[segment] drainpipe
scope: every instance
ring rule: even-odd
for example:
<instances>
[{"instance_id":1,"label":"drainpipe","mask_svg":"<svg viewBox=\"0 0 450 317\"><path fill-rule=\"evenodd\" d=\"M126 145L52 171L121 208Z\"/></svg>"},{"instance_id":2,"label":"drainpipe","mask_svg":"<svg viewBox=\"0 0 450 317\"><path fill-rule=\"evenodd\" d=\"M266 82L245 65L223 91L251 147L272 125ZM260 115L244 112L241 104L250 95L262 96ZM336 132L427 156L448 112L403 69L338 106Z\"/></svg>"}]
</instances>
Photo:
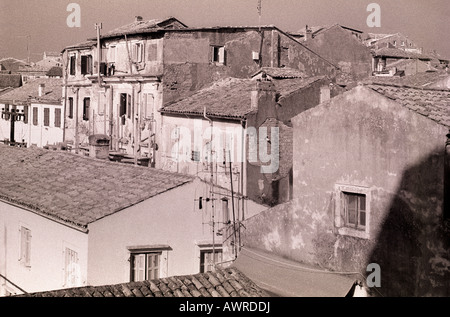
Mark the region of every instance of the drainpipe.
<instances>
[{"instance_id":1,"label":"drainpipe","mask_svg":"<svg viewBox=\"0 0 450 317\"><path fill-rule=\"evenodd\" d=\"M446 220L450 220L450 129L447 135L446 134L447 138L445 147L444 166L444 219Z\"/></svg>"},{"instance_id":2,"label":"drainpipe","mask_svg":"<svg viewBox=\"0 0 450 317\"><path fill-rule=\"evenodd\" d=\"M204 107L203 116L205 119L209 121L210 126L211 130L210 149L210 161L211 177L210 181L211 185L211 194L212 214L211 212L212 218L212 222L213 252L212 257L214 265L215 265L214 258L215 260L215 225L214 204L214 192L213 183L214 179L213 166L214 168L213 161L213 153L212 149L213 131L213 123L212 119L208 118L206 114L206 107Z\"/></svg>"},{"instance_id":3,"label":"drainpipe","mask_svg":"<svg viewBox=\"0 0 450 317\"><path fill-rule=\"evenodd\" d=\"M76 95L75 102L75 153L78 154L79 152L79 130L78 132L79 124L78 111L79 93L79 87L75 88Z\"/></svg>"}]
</instances>

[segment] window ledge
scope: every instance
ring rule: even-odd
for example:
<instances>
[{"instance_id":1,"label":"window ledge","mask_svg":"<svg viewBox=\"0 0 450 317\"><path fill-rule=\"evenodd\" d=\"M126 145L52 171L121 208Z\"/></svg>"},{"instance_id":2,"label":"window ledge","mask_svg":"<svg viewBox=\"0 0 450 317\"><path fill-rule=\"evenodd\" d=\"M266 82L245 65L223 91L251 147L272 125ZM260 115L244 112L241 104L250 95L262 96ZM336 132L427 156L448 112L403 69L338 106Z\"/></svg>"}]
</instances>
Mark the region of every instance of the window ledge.
<instances>
[{"instance_id":1,"label":"window ledge","mask_svg":"<svg viewBox=\"0 0 450 317\"><path fill-rule=\"evenodd\" d=\"M138 246L131 246L127 247L128 251L132 252L133 253L139 253L157 251L165 251L165 250L169 251L174 250L168 245L140 245Z\"/></svg>"},{"instance_id":2,"label":"window ledge","mask_svg":"<svg viewBox=\"0 0 450 317\"><path fill-rule=\"evenodd\" d=\"M337 228L339 234L341 235L350 236L363 239L370 239L369 233L365 231L355 229L347 227L340 227L342 228Z\"/></svg>"}]
</instances>

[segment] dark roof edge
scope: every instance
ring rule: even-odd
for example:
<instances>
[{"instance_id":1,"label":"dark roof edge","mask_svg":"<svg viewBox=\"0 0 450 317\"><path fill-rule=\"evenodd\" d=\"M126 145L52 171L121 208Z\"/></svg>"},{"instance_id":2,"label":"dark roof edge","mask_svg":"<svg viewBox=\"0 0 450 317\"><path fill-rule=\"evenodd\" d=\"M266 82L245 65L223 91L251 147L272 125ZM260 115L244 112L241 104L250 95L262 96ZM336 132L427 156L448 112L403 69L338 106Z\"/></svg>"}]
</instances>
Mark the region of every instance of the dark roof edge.
<instances>
[{"instance_id":1,"label":"dark roof edge","mask_svg":"<svg viewBox=\"0 0 450 317\"><path fill-rule=\"evenodd\" d=\"M14 199L12 199L3 195L0 195L0 202L8 204L14 207L22 209L33 213L60 224L81 232L84 233L88 233L87 225L78 224L72 221L66 220L49 213L41 210L37 207L32 208L32 206L30 206Z\"/></svg>"}]
</instances>

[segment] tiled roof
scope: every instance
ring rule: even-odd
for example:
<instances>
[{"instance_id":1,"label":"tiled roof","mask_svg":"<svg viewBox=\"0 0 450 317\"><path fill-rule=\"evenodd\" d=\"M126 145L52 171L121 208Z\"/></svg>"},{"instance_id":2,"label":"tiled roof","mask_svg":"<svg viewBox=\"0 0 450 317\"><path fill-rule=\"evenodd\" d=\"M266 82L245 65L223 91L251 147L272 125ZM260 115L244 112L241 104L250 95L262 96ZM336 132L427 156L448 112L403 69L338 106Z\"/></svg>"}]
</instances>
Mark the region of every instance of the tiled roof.
<instances>
[{"instance_id":1,"label":"tiled roof","mask_svg":"<svg viewBox=\"0 0 450 317\"><path fill-rule=\"evenodd\" d=\"M253 77L261 73L264 73L268 75L273 78L278 79L298 78L302 78L305 77L303 72L297 69L286 67L282 68L276 67L262 67L261 69L251 76Z\"/></svg>"},{"instance_id":2,"label":"tiled roof","mask_svg":"<svg viewBox=\"0 0 450 317\"><path fill-rule=\"evenodd\" d=\"M383 47L385 48L377 49L379 50L374 50L374 55L377 56L383 56L395 58L415 58L419 59L430 60L434 57L423 54L418 53L410 52L404 50L393 48Z\"/></svg>"},{"instance_id":3,"label":"tiled roof","mask_svg":"<svg viewBox=\"0 0 450 317\"><path fill-rule=\"evenodd\" d=\"M52 77L62 77L63 75L63 71L62 67L59 67L55 66L51 68L50 69L46 75Z\"/></svg>"},{"instance_id":4,"label":"tiled roof","mask_svg":"<svg viewBox=\"0 0 450 317\"><path fill-rule=\"evenodd\" d=\"M388 84L392 85L412 87L425 88L441 81L449 78L450 74L446 72L438 71L434 71L430 72L420 72L413 75L406 76L400 77L388 77L390 76L382 77L372 76L367 78L363 80L364 83L369 84Z\"/></svg>"},{"instance_id":5,"label":"tiled roof","mask_svg":"<svg viewBox=\"0 0 450 317\"><path fill-rule=\"evenodd\" d=\"M168 103L160 110L164 113L198 115L202 115L206 107L206 115L214 117L222 117L234 119L245 118L248 114L252 113L251 104L251 91L257 86L257 81L249 79L225 78L214 83L210 86L200 90L191 96ZM306 87L315 82L324 78L325 77L314 77L306 79L292 79L274 80L273 82L277 91L281 96L285 96L295 91Z\"/></svg>"},{"instance_id":6,"label":"tiled roof","mask_svg":"<svg viewBox=\"0 0 450 317\"><path fill-rule=\"evenodd\" d=\"M0 64L7 70L15 72L15 71L19 70L19 67L27 64L25 61L10 57L8 58L4 58L0 60Z\"/></svg>"},{"instance_id":7,"label":"tiled roof","mask_svg":"<svg viewBox=\"0 0 450 317\"><path fill-rule=\"evenodd\" d=\"M97 45L97 41L93 40L89 40L87 41L86 41L70 45L66 47L65 47L63 51L71 49L89 49Z\"/></svg>"},{"instance_id":8,"label":"tiled roof","mask_svg":"<svg viewBox=\"0 0 450 317\"><path fill-rule=\"evenodd\" d=\"M29 81L24 85L9 92L5 94L0 96L0 102L5 103L15 103L28 104L31 100L42 103L49 102L53 103L55 102L60 103L62 96L62 79L56 78L37 78ZM38 93L40 84L45 84L44 92L43 96L39 97Z\"/></svg>"},{"instance_id":9,"label":"tiled roof","mask_svg":"<svg viewBox=\"0 0 450 317\"><path fill-rule=\"evenodd\" d=\"M377 92L422 115L427 117L432 120L447 127L450 127L450 90L421 89L417 88L388 85L376 85L372 84L367 86Z\"/></svg>"},{"instance_id":10,"label":"tiled roof","mask_svg":"<svg viewBox=\"0 0 450 317\"><path fill-rule=\"evenodd\" d=\"M59 290L21 295L18 297L264 297L268 295L236 268L228 268L224 269L218 269L214 272L202 273L193 275L177 276L139 282L134 282L102 286L92 286Z\"/></svg>"},{"instance_id":11,"label":"tiled roof","mask_svg":"<svg viewBox=\"0 0 450 317\"><path fill-rule=\"evenodd\" d=\"M42 215L80 228L84 231L89 223L193 180L193 177L150 168L94 159L70 153L33 148L26 149L11 147L0 144L0 199L31 210Z\"/></svg>"},{"instance_id":12,"label":"tiled roof","mask_svg":"<svg viewBox=\"0 0 450 317\"><path fill-rule=\"evenodd\" d=\"M182 27L186 27L184 24L175 18L170 17L163 19L154 19L146 21L136 21L132 23L119 27L110 31L106 33L101 36L103 38L107 38L119 36L136 34L147 33L155 32L167 29L171 29L174 25L172 22L177 21Z\"/></svg>"}]
</instances>

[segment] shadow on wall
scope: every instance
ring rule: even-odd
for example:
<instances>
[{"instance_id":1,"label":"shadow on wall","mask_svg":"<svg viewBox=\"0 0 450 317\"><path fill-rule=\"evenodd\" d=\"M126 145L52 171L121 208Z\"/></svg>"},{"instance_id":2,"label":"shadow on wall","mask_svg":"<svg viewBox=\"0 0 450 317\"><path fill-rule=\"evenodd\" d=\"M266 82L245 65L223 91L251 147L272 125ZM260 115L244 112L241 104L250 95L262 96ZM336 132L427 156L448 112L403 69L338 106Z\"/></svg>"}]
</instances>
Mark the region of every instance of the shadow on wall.
<instances>
[{"instance_id":1,"label":"shadow on wall","mask_svg":"<svg viewBox=\"0 0 450 317\"><path fill-rule=\"evenodd\" d=\"M384 296L450 296L450 231L446 229L443 213L444 182L443 173L444 159L443 150L438 153L429 155L425 160L411 167L404 172L399 188L391 203L386 217L375 240L376 244L369 257L369 263L376 263L380 265L381 271L381 286L380 290Z\"/></svg>"}]
</instances>

